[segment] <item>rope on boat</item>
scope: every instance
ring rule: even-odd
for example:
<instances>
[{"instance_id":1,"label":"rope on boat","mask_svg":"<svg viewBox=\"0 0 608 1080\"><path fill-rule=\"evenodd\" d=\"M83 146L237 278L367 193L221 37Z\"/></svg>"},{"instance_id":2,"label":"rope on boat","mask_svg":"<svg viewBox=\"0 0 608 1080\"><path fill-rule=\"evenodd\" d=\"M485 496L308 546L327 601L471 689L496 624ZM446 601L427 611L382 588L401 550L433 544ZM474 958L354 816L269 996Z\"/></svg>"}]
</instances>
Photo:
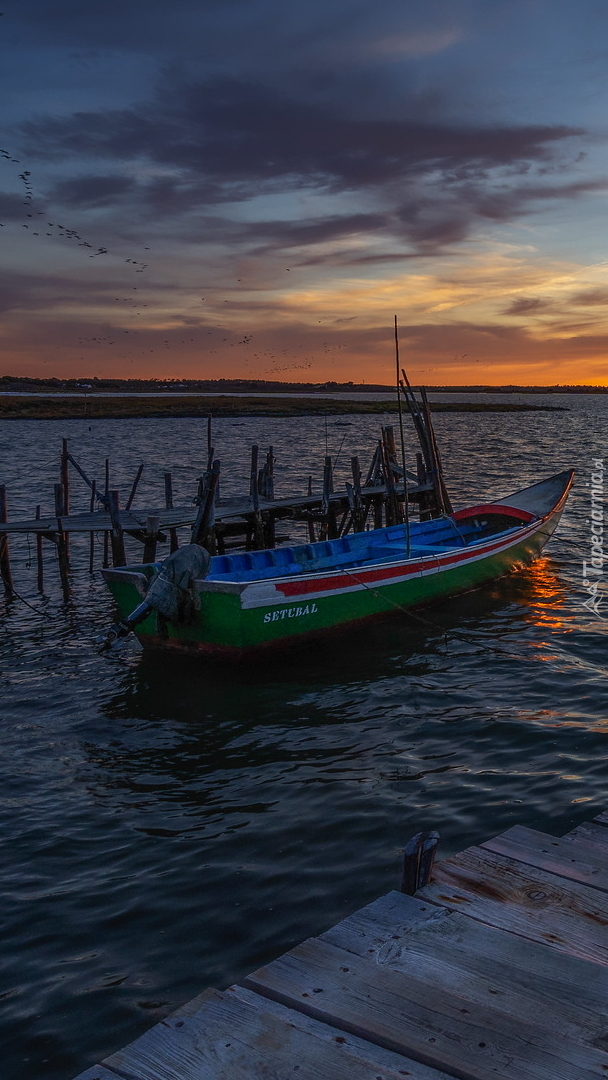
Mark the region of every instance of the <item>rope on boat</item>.
<instances>
[{"instance_id":1,"label":"rope on boat","mask_svg":"<svg viewBox=\"0 0 608 1080\"><path fill-rule=\"evenodd\" d=\"M350 576L359 584L383 601L397 610L443 634L446 647L448 647L448 635L461 639L468 643L484 649L488 652L518 660L522 659L521 655L485 643L456 630L448 630L432 620L421 615L383 595L380 591L370 586L355 575L352 571L345 569L344 572Z\"/></svg>"}]
</instances>

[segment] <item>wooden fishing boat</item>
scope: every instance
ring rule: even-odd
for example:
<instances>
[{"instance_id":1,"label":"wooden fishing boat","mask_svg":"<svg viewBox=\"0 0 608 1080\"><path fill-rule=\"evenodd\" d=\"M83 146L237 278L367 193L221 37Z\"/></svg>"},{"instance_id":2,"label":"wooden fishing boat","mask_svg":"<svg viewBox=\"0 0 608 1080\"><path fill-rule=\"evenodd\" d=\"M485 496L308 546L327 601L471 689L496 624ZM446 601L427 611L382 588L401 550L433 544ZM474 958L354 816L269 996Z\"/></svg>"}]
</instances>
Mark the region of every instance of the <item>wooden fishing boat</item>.
<instances>
[{"instance_id":1,"label":"wooden fishing boat","mask_svg":"<svg viewBox=\"0 0 608 1080\"><path fill-rule=\"evenodd\" d=\"M107 569L102 572L123 617L114 630L114 638L132 630L146 649L175 649L234 654L323 633L381 615L470 591L529 564L539 555L557 526L572 483L573 471L565 471L502 499L473 506L427 521L392 526L347 535L335 540L209 557L198 545L187 545L162 563ZM167 606L166 589L175 600Z\"/></svg>"}]
</instances>

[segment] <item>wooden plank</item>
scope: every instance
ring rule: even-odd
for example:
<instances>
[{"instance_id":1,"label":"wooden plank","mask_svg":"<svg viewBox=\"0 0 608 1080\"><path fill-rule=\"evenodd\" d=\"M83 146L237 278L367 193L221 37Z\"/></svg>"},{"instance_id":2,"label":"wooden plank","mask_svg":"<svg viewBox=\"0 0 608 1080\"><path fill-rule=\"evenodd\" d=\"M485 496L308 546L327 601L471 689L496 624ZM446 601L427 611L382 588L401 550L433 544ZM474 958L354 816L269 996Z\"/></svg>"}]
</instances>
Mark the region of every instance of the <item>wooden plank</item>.
<instances>
[{"instance_id":1,"label":"wooden plank","mask_svg":"<svg viewBox=\"0 0 608 1080\"><path fill-rule=\"evenodd\" d=\"M560 1080L607 1076L608 1053L550 1033L529 1022L515 1021L498 1009L487 1006L468 1007L466 999L415 976L384 968L314 938L245 979L246 986L318 1019L394 1051L410 1056L465 1080Z\"/></svg>"},{"instance_id":2,"label":"wooden plank","mask_svg":"<svg viewBox=\"0 0 608 1080\"><path fill-rule=\"evenodd\" d=\"M581 843L593 848L599 852L608 852L608 829L601 825L587 822L580 825L567 834L565 838L572 842Z\"/></svg>"},{"instance_id":3,"label":"wooden plank","mask_svg":"<svg viewBox=\"0 0 608 1080\"><path fill-rule=\"evenodd\" d=\"M336 1043L356 1057L373 1063L376 1069L389 1070L396 1071L399 1077L408 1076L414 1080L442 1080L450 1075L408 1058L316 1020L302 1012L297 1012L267 997L262 998L257 994L241 986L236 985L229 988L230 992L241 1001L254 1004L259 1009L261 1001L269 1014L282 1017L288 1022L328 1043Z\"/></svg>"},{"instance_id":4,"label":"wooden plank","mask_svg":"<svg viewBox=\"0 0 608 1080\"><path fill-rule=\"evenodd\" d=\"M578 883L567 881L545 871L524 866L516 861L473 846L452 859L436 864L433 882L419 892L418 897L465 913L470 917L597 963L608 964L608 898L601 892Z\"/></svg>"},{"instance_id":5,"label":"wooden plank","mask_svg":"<svg viewBox=\"0 0 608 1080\"><path fill-rule=\"evenodd\" d=\"M514 859L525 864L543 869L558 876L584 883L608 893L608 846L605 853L598 849L595 855L582 845L578 846L570 839L559 839L535 830L520 826L515 826L504 833L481 844L482 848Z\"/></svg>"},{"instance_id":6,"label":"wooden plank","mask_svg":"<svg viewBox=\"0 0 608 1080\"><path fill-rule=\"evenodd\" d=\"M448 1080L449 1075L424 1068L402 1057L395 1059L395 1067L387 1067L385 1058L379 1066L374 1047L356 1046L339 1031L321 1031L319 1025L302 1024L298 1015L291 1012L278 1013L275 1007L256 995L244 1000L229 990L223 993L218 992L195 1014L182 1019L169 1019L159 1024L124 1050L108 1058L103 1064L124 1077L136 1076L140 1080L272 1080L295 1075L298 1080L377 1080L382 1067L382 1080L400 1080L404 1075L414 1080Z\"/></svg>"},{"instance_id":7,"label":"wooden plank","mask_svg":"<svg viewBox=\"0 0 608 1080\"><path fill-rule=\"evenodd\" d=\"M426 982L448 988L474 1004L491 1003L513 1017L526 1021L532 1016L535 1023L562 1036L605 1048L608 969L561 953L504 931L488 927L459 913L437 908L437 917L430 919L414 918L410 907L399 902L411 899L396 892L385 896L328 930L320 939L377 964L423 978Z\"/></svg>"},{"instance_id":8,"label":"wooden plank","mask_svg":"<svg viewBox=\"0 0 608 1080\"><path fill-rule=\"evenodd\" d=\"M89 1068L75 1078L75 1080L125 1080L121 1077L116 1072L112 1071L101 1065L96 1065ZM141 1080L135 1075L128 1080Z\"/></svg>"},{"instance_id":9,"label":"wooden plank","mask_svg":"<svg viewBox=\"0 0 608 1080\"><path fill-rule=\"evenodd\" d=\"M171 509L165 507L130 510L130 517L127 522L124 510L120 512L120 523L124 530L144 527L148 516L159 516L161 528L191 526L196 518L197 506L189 506ZM63 518L62 527L65 532L111 531L112 525L109 515L104 510L71 514ZM292 496L271 499L259 498L259 511L270 510L280 519L283 510L288 517L291 510L304 510L321 507L322 495ZM0 533L54 532L57 528L56 517L47 516L39 520L35 518L1 523ZM252 510L251 499L245 497L233 499L216 508L216 522L227 521L234 518L245 518ZM345 491L329 495L329 502L336 507L348 505L348 497ZM384 495L386 490L383 484L365 487L365 499ZM410 497L432 490L432 484L428 483L418 487L409 487ZM396 485L397 495L403 495L403 485Z\"/></svg>"}]
</instances>

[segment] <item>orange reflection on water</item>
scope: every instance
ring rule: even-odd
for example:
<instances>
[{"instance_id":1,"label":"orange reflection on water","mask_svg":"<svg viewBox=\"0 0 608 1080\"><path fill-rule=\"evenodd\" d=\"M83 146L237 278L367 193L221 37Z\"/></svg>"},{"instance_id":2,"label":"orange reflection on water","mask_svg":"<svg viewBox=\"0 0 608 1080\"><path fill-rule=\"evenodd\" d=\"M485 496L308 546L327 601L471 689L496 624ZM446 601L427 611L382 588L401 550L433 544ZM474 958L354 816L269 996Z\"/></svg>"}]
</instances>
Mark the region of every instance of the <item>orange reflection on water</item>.
<instances>
[{"instance_id":1,"label":"orange reflection on water","mask_svg":"<svg viewBox=\"0 0 608 1080\"><path fill-rule=\"evenodd\" d=\"M549 557L538 558L520 579L523 586L521 600L526 606L526 618L536 625L552 629L557 629L570 633L574 629L570 624L570 617L566 615L567 588L554 568Z\"/></svg>"}]
</instances>

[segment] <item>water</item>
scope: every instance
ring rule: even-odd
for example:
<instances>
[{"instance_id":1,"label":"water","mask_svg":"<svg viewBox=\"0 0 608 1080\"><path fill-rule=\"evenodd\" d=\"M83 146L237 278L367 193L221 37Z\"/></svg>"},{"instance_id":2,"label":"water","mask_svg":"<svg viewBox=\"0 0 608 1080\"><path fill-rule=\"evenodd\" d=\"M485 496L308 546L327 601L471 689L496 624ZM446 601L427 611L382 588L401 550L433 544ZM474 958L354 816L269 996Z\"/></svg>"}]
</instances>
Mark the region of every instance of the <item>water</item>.
<instances>
[{"instance_id":1,"label":"water","mask_svg":"<svg viewBox=\"0 0 608 1080\"><path fill-rule=\"evenodd\" d=\"M588 557L589 477L594 457L608 458L605 397L549 396L548 404L568 404L569 413L437 415L436 427L455 504L499 496L573 464L580 471L565 516L547 555L532 568L480 592L425 611L426 623L406 615L277 661L227 668L182 658L147 659L133 642L101 655L95 641L112 620L112 602L98 576L88 578L86 543L74 541L73 599L63 603L56 568L47 560L45 598L38 596L26 541L11 542L16 586L35 611L18 601L4 607L0 656L3 744L0 766L2 1006L0 1044L4 1080L65 1080L120 1047L208 985L222 987L398 884L401 844L419 828L438 828L443 857L519 822L559 834L607 806L606 741L608 730L607 623L583 607L582 560ZM84 421L6 422L0 435L1 482L8 484L11 516L30 516L37 502L48 509L62 435L89 474L102 478L104 456L117 463L111 481L126 491L141 460L146 462L138 503L158 503L164 469L173 471L177 505L191 499L205 451L206 431L197 420ZM215 444L223 465L223 494L245 490L250 442L273 443L278 460L277 494L304 491L310 471L319 485L326 446L347 475L351 453L368 462L381 417L227 420L215 424ZM74 481L73 507L87 507L88 493Z\"/></svg>"}]
</instances>

